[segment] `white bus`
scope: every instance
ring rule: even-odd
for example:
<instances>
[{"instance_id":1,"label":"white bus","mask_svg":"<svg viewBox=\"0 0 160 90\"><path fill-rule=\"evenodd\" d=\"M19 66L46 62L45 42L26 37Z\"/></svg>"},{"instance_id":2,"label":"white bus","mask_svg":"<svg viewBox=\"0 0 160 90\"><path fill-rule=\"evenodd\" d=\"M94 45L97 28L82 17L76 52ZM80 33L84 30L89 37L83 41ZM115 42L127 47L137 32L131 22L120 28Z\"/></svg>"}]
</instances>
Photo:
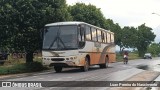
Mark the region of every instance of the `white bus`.
<instances>
[{"instance_id":1,"label":"white bus","mask_svg":"<svg viewBox=\"0 0 160 90\"><path fill-rule=\"evenodd\" d=\"M54 66L55 71L57 72L61 72L63 67L79 67L84 71L88 71L90 65L99 65L101 69L102 68L106 68L107 67L109 62L114 62L116 57L115 50L114 37L114 33L108 30L103 29L90 24L83 22L79 22L74 21L70 22L61 22L53 23L45 25L42 54L43 60L43 65Z\"/></svg>"}]
</instances>

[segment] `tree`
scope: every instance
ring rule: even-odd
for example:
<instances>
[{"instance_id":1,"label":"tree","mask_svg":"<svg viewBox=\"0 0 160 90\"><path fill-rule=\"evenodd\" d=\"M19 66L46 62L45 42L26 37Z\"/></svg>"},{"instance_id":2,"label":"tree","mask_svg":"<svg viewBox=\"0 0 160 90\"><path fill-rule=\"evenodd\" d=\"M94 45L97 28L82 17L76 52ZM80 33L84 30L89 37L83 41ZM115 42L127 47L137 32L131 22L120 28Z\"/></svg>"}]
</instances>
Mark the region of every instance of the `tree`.
<instances>
[{"instance_id":1,"label":"tree","mask_svg":"<svg viewBox=\"0 0 160 90\"><path fill-rule=\"evenodd\" d=\"M148 52L149 52L154 56L158 55L160 52L160 43L152 43L152 44L148 46L147 51Z\"/></svg>"},{"instance_id":2,"label":"tree","mask_svg":"<svg viewBox=\"0 0 160 90\"><path fill-rule=\"evenodd\" d=\"M0 0L0 27L0 32L2 32L4 34L0 36L2 39L0 40L2 44L1 43L2 48L4 45L8 45L8 48L12 48L17 51L24 51L27 53L26 56L26 62L32 62L33 60L33 52L36 50L40 50L42 46L42 40L41 36L42 32L42 28L43 28L45 24L50 23L61 21L73 20L72 19L72 18L68 12L67 9L66 1L64 0Z\"/></svg>"},{"instance_id":3,"label":"tree","mask_svg":"<svg viewBox=\"0 0 160 90\"><path fill-rule=\"evenodd\" d=\"M122 37L121 40L124 48L135 48L138 37L137 36L137 32L136 28L133 27L125 26L122 31L123 35L122 33Z\"/></svg>"},{"instance_id":4,"label":"tree","mask_svg":"<svg viewBox=\"0 0 160 90\"><path fill-rule=\"evenodd\" d=\"M135 46L138 50L139 54L139 56L143 57L144 53L147 51L147 47L151 44L152 40L153 42L156 35L152 32L152 28L148 27L144 24L143 24L139 26L138 25L137 32L137 38L138 36L137 41L135 45Z\"/></svg>"},{"instance_id":5,"label":"tree","mask_svg":"<svg viewBox=\"0 0 160 90\"><path fill-rule=\"evenodd\" d=\"M68 7L68 9L72 16L74 21L80 21L88 23L102 28L106 28L105 23L105 19L101 11L99 10L101 9L96 8L96 6L89 4L90 5L86 5L83 3L76 3L75 5L71 6Z\"/></svg>"}]
</instances>

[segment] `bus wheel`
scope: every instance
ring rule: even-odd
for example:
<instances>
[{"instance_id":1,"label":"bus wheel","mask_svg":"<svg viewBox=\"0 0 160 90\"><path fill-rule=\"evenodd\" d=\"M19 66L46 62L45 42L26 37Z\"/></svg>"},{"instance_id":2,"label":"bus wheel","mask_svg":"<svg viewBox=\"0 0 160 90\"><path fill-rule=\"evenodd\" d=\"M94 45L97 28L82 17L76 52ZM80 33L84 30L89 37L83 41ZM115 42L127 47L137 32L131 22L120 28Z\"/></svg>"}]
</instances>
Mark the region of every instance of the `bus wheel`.
<instances>
[{"instance_id":1,"label":"bus wheel","mask_svg":"<svg viewBox=\"0 0 160 90\"><path fill-rule=\"evenodd\" d=\"M85 59L85 65L81 67L81 70L85 72L89 70L89 61L87 57Z\"/></svg>"},{"instance_id":2,"label":"bus wheel","mask_svg":"<svg viewBox=\"0 0 160 90\"><path fill-rule=\"evenodd\" d=\"M62 67L54 66L54 68L57 74L58 73L62 71Z\"/></svg>"},{"instance_id":3,"label":"bus wheel","mask_svg":"<svg viewBox=\"0 0 160 90\"><path fill-rule=\"evenodd\" d=\"M107 68L108 66L108 57L105 57L105 63L103 64L99 64L100 68Z\"/></svg>"}]
</instances>

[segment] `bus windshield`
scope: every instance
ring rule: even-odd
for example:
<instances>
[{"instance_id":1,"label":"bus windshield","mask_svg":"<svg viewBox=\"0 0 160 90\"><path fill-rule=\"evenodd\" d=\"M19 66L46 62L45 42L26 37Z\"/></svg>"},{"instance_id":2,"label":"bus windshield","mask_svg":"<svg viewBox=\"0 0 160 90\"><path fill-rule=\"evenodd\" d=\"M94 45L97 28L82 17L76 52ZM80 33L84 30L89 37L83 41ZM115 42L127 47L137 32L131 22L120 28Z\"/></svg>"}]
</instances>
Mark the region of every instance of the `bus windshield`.
<instances>
[{"instance_id":1,"label":"bus windshield","mask_svg":"<svg viewBox=\"0 0 160 90\"><path fill-rule=\"evenodd\" d=\"M43 49L46 49L50 50L48 49L57 50L67 50L76 49L78 48L77 39L78 41L77 36L77 26L75 25L66 26L68 25L64 26L49 26L45 28L44 35L43 45Z\"/></svg>"}]
</instances>

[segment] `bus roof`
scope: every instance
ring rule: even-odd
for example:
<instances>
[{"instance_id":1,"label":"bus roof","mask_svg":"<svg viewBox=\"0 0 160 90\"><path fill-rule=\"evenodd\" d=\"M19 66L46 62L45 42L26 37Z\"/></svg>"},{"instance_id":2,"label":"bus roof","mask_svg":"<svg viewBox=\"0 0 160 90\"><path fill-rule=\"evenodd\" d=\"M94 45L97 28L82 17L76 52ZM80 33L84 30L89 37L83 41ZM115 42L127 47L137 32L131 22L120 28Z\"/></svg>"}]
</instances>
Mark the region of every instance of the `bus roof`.
<instances>
[{"instance_id":1,"label":"bus roof","mask_svg":"<svg viewBox=\"0 0 160 90\"><path fill-rule=\"evenodd\" d=\"M44 25L47 26L51 26L64 25L74 25L85 24L93 27L97 29L105 30L106 31L105 29L92 25L84 22L76 21L68 21L64 22L57 22ZM109 32L115 34L109 30L106 30Z\"/></svg>"},{"instance_id":2,"label":"bus roof","mask_svg":"<svg viewBox=\"0 0 160 90\"><path fill-rule=\"evenodd\" d=\"M76 25L84 23L85 22L72 21L69 21L65 22L57 22L44 25L46 26L50 26L63 25Z\"/></svg>"}]
</instances>

